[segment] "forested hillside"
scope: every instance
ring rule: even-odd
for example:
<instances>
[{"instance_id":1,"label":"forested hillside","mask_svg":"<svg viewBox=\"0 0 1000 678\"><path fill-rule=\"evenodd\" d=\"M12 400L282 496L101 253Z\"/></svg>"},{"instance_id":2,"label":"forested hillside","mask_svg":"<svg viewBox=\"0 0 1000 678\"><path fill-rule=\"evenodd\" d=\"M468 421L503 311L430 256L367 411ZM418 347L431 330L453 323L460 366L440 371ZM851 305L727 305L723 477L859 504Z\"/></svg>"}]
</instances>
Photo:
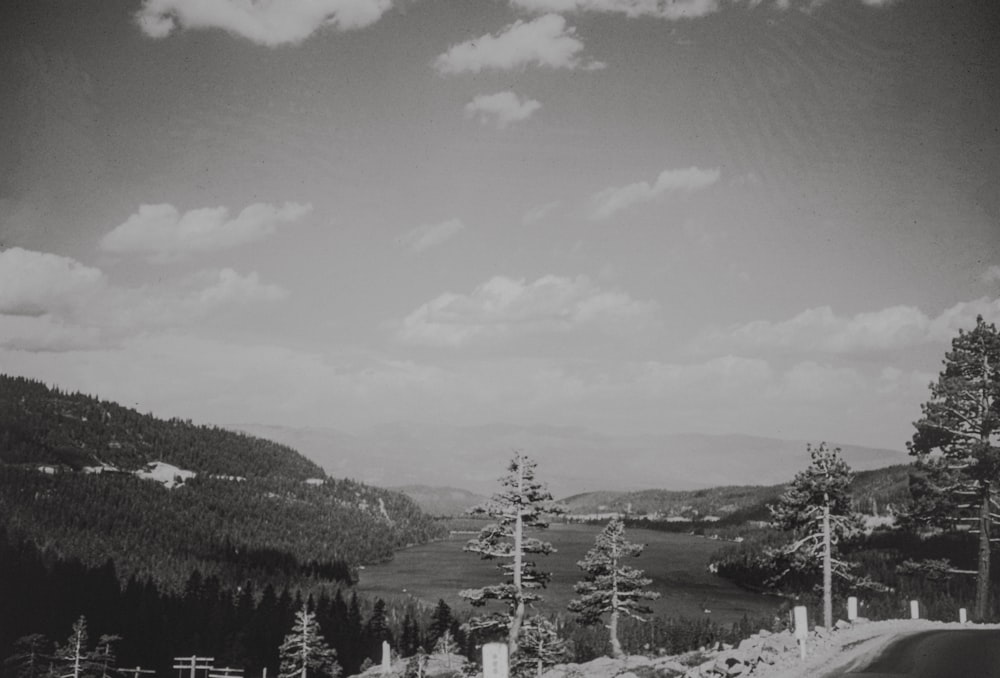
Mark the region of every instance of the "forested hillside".
<instances>
[{"instance_id":1,"label":"forested hillside","mask_svg":"<svg viewBox=\"0 0 1000 678\"><path fill-rule=\"evenodd\" d=\"M132 472L157 459L198 473L249 477L278 476L299 479L324 477L322 469L289 447L266 440L213 427L199 426L178 419L165 420L80 393L70 394L32 380L0 374L0 461L13 464L60 465L77 470L88 466L107 465Z\"/></svg>"},{"instance_id":2,"label":"forested hillside","mask_svg":"<svg viewBox=\"0 0 1000 678\"><path fill-rule=\"evenodd\" d=\"M290 448L245 435L173 420L166 421L81 394L67 394L26 379L0 377L0 525L16 537L29 539L55 558L75 558L92 567L111 559L123 580L131 576L149 577L167 590L178 590L194 568L234 586L250 579L261 582L347 581L358 564L385 561L396 548L433 538L439 529L407 496L352 481L326 479L322 470ZM133 474L155 461L166 462L196 474L174 488Z\"/></svg>"}]
</instances>

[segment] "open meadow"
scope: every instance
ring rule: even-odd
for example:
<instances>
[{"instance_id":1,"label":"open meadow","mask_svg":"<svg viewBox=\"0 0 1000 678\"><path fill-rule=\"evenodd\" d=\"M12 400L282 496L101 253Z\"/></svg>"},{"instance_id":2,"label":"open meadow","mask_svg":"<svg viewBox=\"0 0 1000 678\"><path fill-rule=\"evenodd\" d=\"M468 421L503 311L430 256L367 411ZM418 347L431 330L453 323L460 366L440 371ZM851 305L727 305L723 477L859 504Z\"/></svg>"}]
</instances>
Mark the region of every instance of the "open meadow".
<instances>
[{"instance_id":1,"label":"open meadow","mask_svg":"<svg viewBox=\"0 0 1000 678\"><path fill-rule=\"evenodd\" d=\"M707 571L709 556L722 546L721 542L697 536L635 529L626 533L630 541L647 544L644 553L630 564L643 570L654 582L647 588L661 593L661 598L650 605L655 613L667 617L710 617L718 623L730 623L745 616L766 615L777 608L779 599L745 591ZM500 582L496 561L485 561L461 549L473 534L453 534L448 538L398 551L391 562L368 567L361 571L358 592L397 601L413 599L419 604L432 605L442 598L457 611L471 610L471 606L457 595L459 590ZM542 612L565 612L566 604L575 596L572 586L584 576L576 564L594 544L594 538L601 528L596 526L556 523L539 536L553 543L558 552L539 559L541 569L552 572L552 580L540 605Z\"/></svg>"}]
</instances>

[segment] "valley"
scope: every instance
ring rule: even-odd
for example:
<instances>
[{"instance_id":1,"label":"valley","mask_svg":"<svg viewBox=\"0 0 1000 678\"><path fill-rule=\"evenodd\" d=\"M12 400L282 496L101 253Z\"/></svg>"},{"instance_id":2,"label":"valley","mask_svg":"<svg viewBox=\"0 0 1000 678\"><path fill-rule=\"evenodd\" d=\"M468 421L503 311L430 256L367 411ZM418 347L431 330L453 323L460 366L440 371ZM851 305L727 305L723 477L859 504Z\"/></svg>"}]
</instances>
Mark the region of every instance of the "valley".
<instances>
[{"instance_id":1,"label":"valley","mask_svg":"<svg viewBox=\"0 0 1000 678\"><path fill-rule=\"evenodd\" d=\"M744 616L757 617L774 613L781 599L749 592L707 571L710 556L718 550L723 543L698 536L630 528L628 535L631 541L646 544L645 552L632 563L654 581L649 587L663 596L649 604L655 614L666 617L709 618L718 623L731 624ZM391 561L367 567L360 572L357 590L368 596L401 601L415 601L420 605L430 606L443 598L454 610L471 610L471 606L457 595L460 589L487 585L499 579L496 564L461 549L473 534L452 534L447 538L399 550ZM572 586L584 576L576 564L594 544L594 539L601 527L555 523L542 536L553 543L557 552L537 559L540 569L552 572L552 581L541 593L544 599L538 606L540 613L569 615L565 605L576 596Z\"/></svg>"}]
</instances>

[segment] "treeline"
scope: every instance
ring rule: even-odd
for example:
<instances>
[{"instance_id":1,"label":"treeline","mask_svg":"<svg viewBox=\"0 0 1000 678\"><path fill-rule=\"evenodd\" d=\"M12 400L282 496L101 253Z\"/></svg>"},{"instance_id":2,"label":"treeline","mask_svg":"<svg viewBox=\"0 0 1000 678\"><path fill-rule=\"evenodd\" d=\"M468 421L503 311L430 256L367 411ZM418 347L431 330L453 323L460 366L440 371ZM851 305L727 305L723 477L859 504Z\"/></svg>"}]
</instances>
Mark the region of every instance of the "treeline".
<instances>
[{"instance_id":1,"label":"treeline","mask_svg":"<svg viewBox=\"0 0 1000 678\"><path fill-rule=\"evenodd\" d=\"M282 477L300 479L324 477L323 469L289 447L259 438L214 427L200 426L179 419L161 420L114 403L79 393L67 393L30 379L0 375L0 462L12 464L53 465L78 470L84 467L105 464L129 471L140 469L147 463L160 460L197 473L249 477Z\"/></svg>"},{"instance_id":2,"label":"treeline","mask_svg":"<svg viewBox=\"0 0 1000 678\"><path fill-rule=\"evenodd\" d=\"M65 558L75 558L93 568L112 558L122 579L133 576L150 579L165 590L178 591L193 568L218 578L227 585L236 586L248 578L261 583L304 585L303 578L348 580L358 564L381 562L391 558L395 549L439 536L442 530L406 496L348 480L329 479L318 486L287 478L252 478L240 481L196 477L173 489L126 474L41 473L35 470L0 464L0 526Z\"/></svg>"},{"instance_id":3,"label":"treeline","mask_svg":"<svg viewBox=\"0 0 1000 678\"><path fill-rule=\"evenodd\" d=\"M214 657L216 666L244 667L257 674L266 666L270 675L277 675L279 648L306 596L329 645L337 650L338 661L348 674L357 672L366 660L380 661L382 640L389 640L395 649L414 653L421 647L431 648L447 629L462 650L466 639L449 607L441 601L436 609L390 608L381 600L365 601L344 587L325 587L304 594L302 590L270 585L259 587L248 581L236 588L227 588L219 578L192 571L179 592L164 591L150 579L130 578L123 586L111 561L95 568L39 551L31 542L12 539L0 529L0 660L16 654L17 640L36 633L43 636L42 655L66 639L75 620L84 615L92 639L108 633L123 636L116 649L118 667L143 666L169 676L173 657L196 655ZM10 664L0 675L14 675Z\"/></svg>"},{"instance_id":4,"label":"treeline","mask_svg":"<svg viewBox=\"0 0 1000 678\"><path fill-rule=\"evenodd\" d=\"M919 600L923 608L920 614L925 618L952 621L957 619L959 608L970 608L975 595L976 542L968 534L946 533L930 536L922 536L903 530L875 530L846 543L843 550L845 557L873 580L887 587L886 591L856 590L842 580L834 579L835 609L844 610L848 596L857 596L862 604L860 615L872 619L909 617L909 600ZM774 530L761 530L755 538L736 545L725 545L713 559L713 566L719 575L745 588L756 591L775 591L771 582L777 573L766 551L787 541L787 536ZM785 576L777 590L788 598L816 609L819 599L816 584L818 572L801 572ZM917 564L950 559L950 568L926 568ZM991 613L994 618L1000 616L1000 600L993 599ZM991 576L992 585L1000 585L1000 572L993 570Z\"/></svg>"}]
</instances>

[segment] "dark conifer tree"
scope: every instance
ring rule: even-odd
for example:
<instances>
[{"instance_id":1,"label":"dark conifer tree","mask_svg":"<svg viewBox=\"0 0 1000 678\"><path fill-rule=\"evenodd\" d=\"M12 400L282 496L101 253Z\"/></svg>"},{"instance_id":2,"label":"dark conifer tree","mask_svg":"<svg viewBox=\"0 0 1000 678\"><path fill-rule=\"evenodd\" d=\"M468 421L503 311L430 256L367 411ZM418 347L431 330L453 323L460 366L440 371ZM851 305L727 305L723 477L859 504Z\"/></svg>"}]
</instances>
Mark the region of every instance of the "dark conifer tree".
<instances>
[{"instance_id":1,"label":"dark conifer tree","mask_svg":"<svg viewBox=\"0 0 1000 678\"><path fill-rule=\"evenodd\" d=\"M398 649L400 656L407 657L414 655L421 644L421 640L419 628L414 618L410 609L407 609L402 622Z\"/></svg>"},{"instance_id":2,"label":"dark conifer tree","mask_svg":"<svg viewBox=\"0 0 1000 678\"><path fill-rule=\"evenodd\" d=\"M7 658L3 664L4 669L3 673L18 678L40 678L45 675L49 668L53 657L52 648L52 642L42 634L34 633L17 639L14 644L14 653Z\"/></svg>"},{"instance_id":3,"label":"dark conifer tree","mask_svg":"<svg viewBox=\"0 0 1000 678\"><path fill-rule=\"evenodd\" d=\"M527 605L542 598L536 591L545 586L551 573L540 571L531 557L539 555L546 555L555 551L551 543L526 535L528 529L540 530L549 527L545 516L559 511L545 485L535 479L536 463L521 452L517 452L508 467L508 474L500 479L502 489L485 504L474 508L471 513L489 516L497 521L483 528L477 537L469 541L464 550L478 554L484 559L502 561L498 566L504 577L503 583L475 589L462 590L458 594L477 607L485 606L490 600L505 603L506 611L477 616L469 623L472 629L487 634L504 633L507 637L509 654L512 658L517 651L521 626L524 620Z\"/></svg>"},{"instance_id":4,"label":"dark conifer tree","mask_svg":"<svg viewBox=\"0 0 1000 678\"><path fill-rule=\"evenodd\" d=\"M619 622L622 615L645 622L645 615L651 612L641 601L659 599L659 593L642 590L653 581L644 576L642 571L627 565L624 561L628 558L640 556L645 545L630 543L625 537L625 527L623 522L617 518L611 520L596 538L595 545L577 565L587 573L586 580L575 585L575 590L581 597L570 602L568 609L578 615L585 624L597 623L605 613L609 615L609 635L613 656L621 658L624 654L618 634Z\"/></svg>"},{"instance_id":5,"label":"dark conifer tree","mask_svg":"<svg viewBox=\"0 0 1000 678\"><path fill-rule=\"evenodd\" d=\"M446 631L450 630L454 620L451 609L443 599L439 599L438 603L432 613L427 635L428 646L433 647L437 641Z\"/></svg>"},{"instance_id":6,"label":"dark conifer tree","mask_svg":"<svg viewBox=\"0 0 1000 678\"><path fill-rule=\"evenodd\" d=\"M974 617L983 622L989 617L990 606L991 530L1000 512L1000 333L995 325L985 322L980 315L975 328L968 331L960 330L944 360L944 368L935 383L931 384L931 397L922 407L922 416L914 425L917 429L909 446L928 478L928 491L924 497L926 514L941 512L952 517L956 522L967 521L978 540L978 552ZM940 456L932 456L933 451L940 451Z\"/></svg>"},{"instance_id":7,"label":"dark conifer tree","mask_svg":"<svg viewBox=\"0 0 1000 678\"><path fill-rule=\"evenodd\" d=\"M774 555L776 559L784 559L785 568L778 577L793 571L808 572L822 571L822 585L824 605L824 625L829 629L832 625L832 580L834 575L857 586L862 585L876 586L869 579L856 577L851 573L855 566L838 555L842 542L860 533L862 526L860 518L851 505L850 487L853 476L849 466L840 456L840 448L829 449L822 442L817 448L808 447L811 459L809 467L798 473L778 502L771 507L774 527L794 533L794 541Z\"/></svg>"},{"instance_id":8,"label":"dark conifer tree","mask_svg":"<svg viewBox=\"0 0 1000 678\"><path fill-rule=\"evenodd\" d=\"M392 645L392 637L386 612L386 605L383 599L378 598L375 602L370 616L364 627L363 644L366 649L366 656L377 662L381 660L382 648L383 641L387 641Z\"/></svg>"}]
</instances>

